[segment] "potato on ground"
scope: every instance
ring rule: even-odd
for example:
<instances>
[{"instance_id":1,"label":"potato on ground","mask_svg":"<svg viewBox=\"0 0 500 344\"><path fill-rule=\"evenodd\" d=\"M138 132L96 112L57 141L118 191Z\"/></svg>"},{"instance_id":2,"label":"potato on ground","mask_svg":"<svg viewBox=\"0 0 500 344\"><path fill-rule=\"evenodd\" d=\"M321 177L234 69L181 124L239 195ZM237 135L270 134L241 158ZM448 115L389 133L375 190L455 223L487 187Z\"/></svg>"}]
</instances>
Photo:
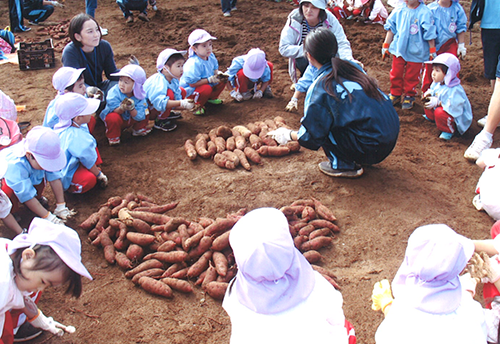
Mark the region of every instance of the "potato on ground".
<instances>
[{"instance_id":1,"label":"potato on ground","mask_svg":"<svg viewBox=\"0 0 500 344\"><path fill-rule=\"evenodd\" d=\"M184 280L179 279L175 278L168 277L161 279L161 283L162 282L168 285L171 289L179 291L185 293L189 293L193 292L193 289L190 283Z\"/></svg>"},{"instance_id":2,"label":"potato on ground","mask_svg":"<svg viewBox=\"0 0 500 344\"><path fill-rule=\"evenodd\" d=\"M197 154L194 142L190 139L187 139L184 145L184 150L185 148L186 153L190 160L195 160L198 154Z\"/></svg>"},{"instance_id":3,"label":"potato on ground","mask_svg":"<svg viewBox=\"0 0 500 344\"><path fill-rule=\"evenodd\" d=\"M148 246L153 243L156 239L154 235L141 233L133 232L128 232L126 238L131 242L140 246L144 247Z\"/></svg>"},{"instance_id":4,"label":"potato on ground","mask_svg":"<svg viewBox=\"0 0 500 344\"><path fill-rule=\"evenodd\" d=\"M214 281L207 284L206 284L204 289L207 294L209 295L213 298L218 300L222 300L223 299L228 286L228 283L224 282L218 282Z\"/></svg>"},{"instance_id":5,"label":"potato on ground","mask_svg":"<svg viewBox=\"0 0 500 344\"><path fill-rule=\"evenodd\" d=\"M138 273L149 269L158 268L163 268L163 263L158 260L154 259L151 259L140 264L136 267L133 269L126 272L125 275L126 278L131 278Z\"/></svg>"},{"instance_id":6,"label":"potato on ground","mask_svg":"<svg viewBox=\"0 0 500 344\"><path fill-rule=\"evenodd\" d=\"M248 147L248 146L244 148L244 152L246 156L248 159L249 160L257 164L261 164L262 162L260 154L254 149L252 147Z\"/></svg>"},{"instance_id":7,"label":"potato on ground","mask_svg":"<svg viewBox=\"0 0 500 344\"><path fill-rule=\"evenodd\" d=\"M157 277L162 275L162 274L166 271L160 268L153 268L138 273L132 277L132 282L137 285L140 278L144 276L151 277Z\"/></svg>"},{"instance_id":8,"label":"potato on ground","mask_svg":"<svg viewBox=\"0 0 500 344\"><path fill-rule=\"evenodd\" d=\"M306 242L302 244L301 249L303 251L318 250L324 247L328 246L332 244L332 237L320 236Z\"/></svg>"},{"instance_id":9,"label":"potato on ground","mask_svg":"<svg viewBox=\"0 0 500 344\"><path fill-rule=\"evenodd\" d=\"M172 290L168 285L163 282L154 279L150 277L144 276L140 278L138 282L141 287L145 290L150 293L168 298L172 298L173 294Z\"/></svg>"}]
</instances>

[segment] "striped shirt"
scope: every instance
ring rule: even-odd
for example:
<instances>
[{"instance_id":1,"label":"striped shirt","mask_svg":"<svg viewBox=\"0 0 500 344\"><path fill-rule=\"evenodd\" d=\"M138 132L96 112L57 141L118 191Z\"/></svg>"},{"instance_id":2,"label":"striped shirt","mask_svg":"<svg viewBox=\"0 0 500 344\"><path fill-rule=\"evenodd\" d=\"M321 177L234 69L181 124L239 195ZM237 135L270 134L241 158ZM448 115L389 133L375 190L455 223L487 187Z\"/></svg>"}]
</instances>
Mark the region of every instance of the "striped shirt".
<instances>
[{"instance_id":1,"label":"striped shirt","mask_svg":"<svg viewBox=\"0 0 500 344\"><path fill-rule=\"evenodd\" d=\"M323 21L321 21L315 26L310 26L305 18L302 21L302 29L301 40L299 45L302 45L306 36L310 31L323 26Z\"/></svg>"}]
</instances>

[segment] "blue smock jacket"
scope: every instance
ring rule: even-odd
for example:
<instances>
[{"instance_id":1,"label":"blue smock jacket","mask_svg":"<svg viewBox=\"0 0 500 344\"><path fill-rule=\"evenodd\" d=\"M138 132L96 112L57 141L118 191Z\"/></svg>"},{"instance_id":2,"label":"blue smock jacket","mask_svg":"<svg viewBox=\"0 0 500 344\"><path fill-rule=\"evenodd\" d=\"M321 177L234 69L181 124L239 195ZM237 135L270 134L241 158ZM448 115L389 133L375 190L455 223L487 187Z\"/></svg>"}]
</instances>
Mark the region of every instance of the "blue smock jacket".
<instances>
[{"instance_id":1,"label":"blue smock jacket","mask_svg":"<svg viewBox=\"0 0 500 344\"><path fill-rule=\"evenodd\" d=\"M457 34L467 31L467 17L463 8L458 2L452 1L451 6L447 8L440 6L437 1L426 5L431 11L433 15L434 21L437 31L437 37L435 41L436 50L438 51L444 43L451 39L457 39Z\"/></svg>"},{"instance_id":2,"label":"blue smock jacket","mask_svg":"<svg viewBox=\"0 0 500 344\"><path fill-rule=\"evenodd\" d=\"M183 74L180 80L180 86L184 88L187 93L186 97L188 97L194 92L195 88L190 86L190 85L195 83L202 79L205 79L215 74L215 72L219 69L219 65L215 56L212 52L208 59L209 60L204 60L195 54L189 57L185 63L183 67ZM213 87L217 84L208 84Z\"/></svg>"},{"instance_id":3,"label":"blue smock jacket","mask_svg":"<svg viewBox=\"0 0 500 344\"><path fill-rule=\"evenodd\" d=\"M160 72L158 72L149 77L144 84L144 89L146 93L146 97L149 102L155 109L161 113L165 111L169 100L181 100L182 96L181 89L179 84L179 80L174 78L169 82L165 76ZM174 95L174 99L170 99L167 95L169 89L173 91Z\"/></svg>"},{"instance_id":4,"label":"blue smock jacket","mask_svg":"<svg viewBox=\"0 0 500 344\"><path fill-rule=\"evenodd\" d=\"M140 121L144 120L149 112L147 103L146 98L139 100L134 96L128 97L120 91L119 87L120 86L116 85L111 88L106 97L106 106L99 116L104 121L106 116L111 112L120 106L121 102L126 98L129 98L133 100L135 104L135 108L137 111L137 115L132 118L136 121ZM128 121L131 116L129 111L125 111L122 115L123 120Z\"/></svg>"}]
</instances>

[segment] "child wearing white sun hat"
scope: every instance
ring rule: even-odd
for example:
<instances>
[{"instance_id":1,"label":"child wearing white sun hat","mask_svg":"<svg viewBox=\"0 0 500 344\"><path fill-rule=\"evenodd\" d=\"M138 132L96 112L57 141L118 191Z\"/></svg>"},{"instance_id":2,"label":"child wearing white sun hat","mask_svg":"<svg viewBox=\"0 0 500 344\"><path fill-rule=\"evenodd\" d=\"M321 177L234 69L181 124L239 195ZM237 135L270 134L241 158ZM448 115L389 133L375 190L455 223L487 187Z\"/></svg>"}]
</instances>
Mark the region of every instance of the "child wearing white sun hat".
<instances>
[{"instance_id":1,"label":"child wearing white sun hat","mask_svg":"<svg viewBox=\"0 0 500 344\"><path fill-rule=\"evenodd\" d=\"M3 222L5 226L14 232L18 234L22 233L22 229L12 214L11 215L12 204L9 198L4 192L0 190L0 218ZM7 163L0 158L0 181L6 173L7 167Z\"/></svg>"}]
</instances>

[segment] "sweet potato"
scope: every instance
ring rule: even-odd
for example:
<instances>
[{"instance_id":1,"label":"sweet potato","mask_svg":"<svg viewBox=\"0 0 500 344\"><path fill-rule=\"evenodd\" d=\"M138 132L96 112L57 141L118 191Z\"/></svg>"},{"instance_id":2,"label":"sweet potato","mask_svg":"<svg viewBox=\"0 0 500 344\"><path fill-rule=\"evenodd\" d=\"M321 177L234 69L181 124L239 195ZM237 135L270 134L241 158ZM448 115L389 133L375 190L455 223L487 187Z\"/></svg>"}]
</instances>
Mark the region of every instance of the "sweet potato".
<instances>
[{"instance_id":1,"label":"sweet potato","mask_svg":"<svg viewBox=\"0 0 500 344\"><path fill-rule=\"evenodd\" d=\"M303 253L303 254L306 259L311 264L319 262L322 258L321 254L318 251L312 250L304 252Z\"/></svg>"},{"instance_id":2,"label":"sweet potato","mask_svg":"<svg viewBox=\"0 0 500 344\"><path fill-rule=\"evenodd\" d=\"M316 229L309 234L309 239L313 239L317 237L323 236L327 236L330 235L331 232L330 229L325 227L325 228Z\"/></svg>"},{"instance_id":3,"label":"sweet potato","mask_svg":"<svg viewBox=\"0 0 500 344\"><path fill-rule=\"evenodd\" d=\"M312 224L316 229L326 227L330 229L333 233L337 233L341 231L340 230L338 226L331 222L327 220L321 219L316 219L309 222L309 224Z\"/></svg>"},{"instance_id":4,"label":"sweet potato","mask_svg":"<svg viewBox=\"0 0 500 344\"><path fill-rule=\"evenodd\" d=\"M137 232L147 234L153 234L153 232L150 225L144 221L140 219L134 218L132 222L132 226Z\"/></svg>"},{"instance_id":5,"label":"sweet potato","mask_svg":"<svg viewBox=\"0 0 500 344\"><path fill-rule=\"evenodd\" d=\"M293 215L302 214L303 210L304 210L305 206L285 206L279 209L286 217Z\"/></svg>"},{"instance_id":6,"label":"sweet potato","mask_svg":"<svg viewBox=\"0 0 500 344\"><path fill-rule=\"evenodd\" d=\"M248 159L249 160L257 164L261 164L262 162L261 157L258 152L254 149L248 146L244 148L244 152L246 156Z\"/></svg>"},{"instance_id":7,"label":"sweet potato","mask_svg":"<svg viewBox=\"0 0 500 344\"><path fill-rule=\"evenodd\" d=\"M263 156L271 156L278 157L287 155L290 153L290 149L288 147L284 146L275 146L277 147L269 146L263 146L257 150L258 153Z\"/></svg>"},{"instance_id":8,"label":"sweet potato","mask_svg":"<svg viewBox=\"0 0 500 344\"><path fill-rule=\"evenodd\" d=\"M210 140L210 136L208 134L204 133L198 133L195 138L195 141L194 142L198 141L201 138L205 139L208 142Z\"/></svg>"},{"instance_id":9,"label":"sweet potato","mask_svg":"<svg viewBox=\"0 0 500 344\"><path fill-rule=\"evenodd\" d=\"M153 212L139 211L128 211L128 214L134 218L134 219L138 219L146 222L160 225L167 224L170 220L172 218L166 215ZM132 222L132 226L134 226L133 224Z\"/></svg>"},{"instance_id":10,"label":"sweet potato","mask_svg":"<svg viewBox=\"0 0 500 344\"><path fill-rule=\"evenodd\" d=\"M140 278L138 282L141 287L149 293L161 296L168 298L172 298L173 297L173 293L171 288L166 284L160 281L158 281L150 277L144 276Z\"/></svg>"},{"instance_id":11,"label":"sweet potato","mask_svg":"<svg viewBox=\"0 0 500 344\"><path fill-rule=\"evenodd\" d=\"M329 276L324 274L322 274L323 277L330 282L335 289L340 290L341 290L340 286L339 285L336 281L336 280Z\"/></svg>"},{"instance_id":12,"label":"sweet potato","mask_svg":"<svg viewBox=\"0 0 500 344\"><path fill-rule=\"evenodd\" d=\"M244 137L242 136L236 136L235 139L235 148L242 150L246 147L246 141Z\"/></svg>"},{"instance_id":13,"label":"sweet potato","mask_svg":"<svg viewBox=\"0 0 500 344\"><path fill-rule=\"evenodd\" d=\"M204 230L204 227L199 223L195 221L190 221L190 225L188 227L188 231L192 231L192 234L190 235L194 235Z\"/></svg>"},{"instance_id":14,"label":"sweet potato","mask_svg":"<svg viewBox=\"0 0 500 344\"><path fill-rule=\"evenodd\" d=\"M184 250L188 250L197 245L198 245L202 237L204 236L205 232L206 231L202 230L187 239L186 240L183 246Z\"/></svg>"},{"instance_id":15,"label":"sweet potato","mask_svg":"<svg viewBox=\"0 0 500 344\"><path fill-rule=\"evenodd\" d=\"M104 256L107 262L111 264L114 264L116 260L115 258L116 254L116 251L114 246L112 245L108 245L103 248L104 252Z\"/></svg>"},{"instance_id":16,"label":"sweet potato","mask_svg":"<svg viewBox=\"0 0 500 344\"><path fill-rule=\"evenodd\" d=\"M251 134L249 138L250 145L253 149L258 150L263 144L263 143L262 139L258 136L254 134Z\"/></svg>"},{"instance_id":17,"label":"sweet potato","mask_svg":"<svg viewBox=\"0 0 500 344\"><path fill-rule=\"evenodd\" d=\"M186 252L182 251L172 251L170 252L154 252L149 254L144 257L144 260L155 259L163 262L170 263L177 263L185 261L188 255Z\"/></svg>"},{"instance_id":18,"label":"sweet potato","mask_svg":"<svg viewBox=\"0 0 500 344\"><path fill-rule=\"evenodd\" d=\"M264 145L269 146L278 146L278 143L272 137L268 136L265 136L261 138Z\"/></svg>"},{"instance_id":19,"label":"sweet potato","mask_svg":"<svg viewBox=\"0 0 500 344\"><path fill-rule=\"evenodd\" d=\"M121 209L120 210L118 213L118 219L122 222L126 224L128 226L132 226L133 217L129 214L129 210L125 207Z\"/></svg>"},{"instance_id":20,"label":"sweet potato","mask_svg":"<svg viewBox=\"0 0 500 344\"><path fill-rule=\"evenodd\" d=\"M314 207L314 201L311 199L299 199L293 202L292 202L291 206L298 206L298 205Z\"/></svg>"},{"instance_id":21,"label":"sweet potato","mask_svg":"<svg viewBox=\"0 0 500 344\"><path fill-rule=\"evenodd\" d=\"M167 240L160 245L157 250L159 252L169 252L173 250L176 246L176 244L175 242L171 240Z\"/></svg>"},{"instance_id":22,"label":"sweet potato","mask_svg":"<svg viewBox=\"0 0 500 344\"><path fill-rule=\"evenodd\" d=\"M235 223L236 223L237 219L233 218L217 218L216 221L205 229L205 236L219 235L228 230L232 228Z\"/></svg>"},{"instance_id":23,"label":"sweet potato","mask_svg":"<svg viewBox=\"0 0 500 344\"><path fill-rule=\"evenodd\" d=\"M140 205L135 201L131 201L127 204L126 208L129 210L132 210L138 207Z\"/></svg>"},{"instance_id":24,"label":"sweet potato","mask_svg":"<svg viewBox=\"0 0 500 344\"><path fill-rule=\"evenodd\" d=\"M263 126L262 126L261 130L258 136L262 139L262 138L266 137L269 131L271 131L267 125Z\"/></svg>"},{"instance_id":25,"label":"sweet potato","mask_svg":"<svg viewBox=\"0 0 500 344\"><path fill-rule=\"evenodd\" d=\"M276 125L277 128L286 126L286 122L284 118L281 116L276 116L274 119L274 121Z\"/></svg>"},{"instance_id":26,"label":"sweet potato","mask_svg":"<svg viewBox=\"0 0 500 344\"><path fill-rule=\"evenodd\" d=\"M234 154L238 157L240 165L244 168L249 171L251 170L251 166L245 154L242 150L238 149L234 149Z\"/></svg>"},{"instance_id":27,"label":"sweet potato","mask_svg":"<svg viewBox=\"0 0 500 344\"><path fill-rule=\"evenodd\" d=\"M233 129L239 131L241 135L242 136L246 139L248 139L252 133L247 127L240 125L233 127Z\"/></svg>"},{"instance_id":28,"label":"sweet potato","mask_svg":"<svg viewBox=\"0 0 500 344\"><path fill-rule=\"evenodd\" d=\"M226 150L230 151L234 151L235 147L236 149L236 143L235 138L236 137L232 136L228 138L227 137L226 144Z\"/></svg>"},{"instance_id":29,"label":"sweet potato","mask_svg":"<svg viewBox=\"0 0 500 344\"><path fill-rule=\"evenodd\" d=\"M290 149L290 152L299 152L301 147L299 142L297 141L290 141L284 145Z\"/></svg>"},{"instance_id":30,"label":"sweet potato","mask_svg":"<svg viewBox=\"0 0 500 344\"><path fill-rule=\"evenodd\" d=\"M163 268L163 263L158 260L155 259L151 259L140 264L134 268L126 272L125 275L126 278L131 278L138 273L147 270L154 268Z\"/></svg>"},{"instance_id":31,"label":"sweet potato","mask_svg":"<svg viewBox=\"0 0 500 344\"><path fill-rule=\"evenodd\" d=\"M162 214L177 207L178 203L179 204L178 200L177 202L172 202L167 204L161 205L142 206L142 203L140 207L133 209L136 211L138 211L150 213L157 213Z\"/></svg>"},{"instance_id":32,"label":"sweet potato","mask_svg":"<svg viewBox=\"0 0 500 344\"><path fill-rule=\"evenodd\" d=\"M234 165L236 167L238 166L240 162L238 157L234 152L230 151L225 151L221 153L227 157L229 161L231 161Z\"/></svg>"},{"instance_id":33,"label":"sweet potato","mask_svg":"<svg viewBox=\"0 0 500 344\"><path fill-rule=\"evenodd\" d=\"M173 273L170 277L175 278L181 279L185 279L187 277L187 273L189 268L187 267Z\"/></svg>"},{"instance_id":34,"label":"sweet potato","mask_svg":"<svg viewBox=\"0 0 500 344\"><path fill-rule=\"evenodd\" d=\"M140 201L144 201L152 203L155 203L155 201L151 198L143 194L139 193L136 194L136 199L138 199Z\"/></svg>"},{"instance_id":35,"label":"sweet potato","mask_svg":"<svg viewBox=\"0 0 500 344\"><path fill-rule=\"evenodd\" d=\"M200 217L198 221L204 228L208 227L210 225L215 222L215 220L207 217Z\"/></svg>"},{"instance_id":36,"label":"sweet potato","mask_svg":"<svg viewBox=\"0 0 500 344\"><path fill-rule=\"evenodd\" d=\"M231 128L232 136L235 136L233 137L237 138L235 137L242 136L241 133L233 128L232 130Z\"/></svg>"},{"instance_id":37,"label":"sweet potato","mask_svg":"<svg viewBox=\"0 0 500 344\"><path fill-rule=\"evenodd\" d=\"M330 221L335 221L336 219L335 215L333 213L328 207L324 206L321 202L314 198L312 198L313 202L314 202L314 206L317 213L320 218Z\"/></svg>"},{"instance_id":38,"label":"sweet potato","mask_svg":"<svg viewBox=\"0 0 500 344\"><path fill-rule=\"evenodd\" d=\"M209 264L209 266L207 270L203 281L201 285L203 290L205 291L205 288L207 284L211 282L216 281L217 277L217 272L215 268L212 264Z\"/></svg>"},{"instance_id":39,"label":"sweet potato","mask_svg":"<svg viewBox=\"0 0 500 344\"><path fill-rule=\"evenodd\" d=\"M138 273L132 277L132 282L137 285L140 278L144 276L151 277L157 277L161 276L164 272L164 270L160 268L153 268Z\"/></svg>"},{"instance_id":40,"label":"sweet potato","mask_svg":"<svg viewBox=\"0 0 500 344\"><path fill-rule=\"evenodd\" d=\"M229 247L229 239L230 231L226 231L226 232L220 235L214 239L211 248L211 250L216 251L221 251L228 247Z\"/></svg>"},{"instance_id":41,"label":"sweet potato","mask_svg":"<svg viewBox=\"0 0 500 344\"><path fill-rule=\"evenodd\" d=\"M222 282L218 282L214 281L207 284L204 289L207 294L213 298L218 300L222 300L223 299L228 286L228 283Z\"/></svg>"},{"instance_id":42,"label":"sweet potato","mask_svg":"<svg viewBox=\"0 0 500 344\"><path fill-rule=\"evenodd\" d=\"M228 262L226 256L222 253L218 251L214 251L213 254L212 258L217 272L220 276L225 277L227 273L228 269Z\"/></svg>"},{"instance_id":43,"label":"sweet potato","mask_svg":"<svg viewBox=\"0 0 500 344\"><path fill-rule=\"evenodd\" d=\"M114 217L116 217L121 209L126 207L128 203L136 198L136 195L133 193L127 193L127 195L123 198L121 203L117 206L112 209L111 211L111 215Z\"/></svg>"},{"instance_id":44,"label":"sweet potato","mask_svg":"<svg viewBox=\"0 0 500 344\"><path fill-rule=\"evenodd\" d=\"M222 137L225 140L231 136L232 136L232 133L231 128L230 128L226 126L222 125L218 127L217 127L215 131L215 133L218 137Z\"/></svg>"},{"instance_id":45,"label":"sweet potato","mask_svg":"<svg viewBox=\"0 0 500 344\"><path fill-rule=\"evenodd\" d=\"M128 232L126 238L131 242L140 246L145 247L153 243L156 239L154 235L141 233L132 232Z\"/></svg>"},{"instance_id":46,"label":"sweet potato","mask_svg":"<svg viewBox=\"0 0 500 344\"><path fill-rule=\"evenodd\" d=\"M214 163L218 166L222 168L224 168L232 170L236 168L235 164L231 161L228 157L221 153L217 153L214 157Z\"/></svg>"},{"instance_id":47,"label":"sweet potato","mask_svg":"<svg viewBox=\"0 0 500 344\"><path fill-rule=\"evenodd\" d=\"M193 278L197 277L204 271L208 268L210 259L212 256L212 251L206 251L206 252L202 254L200 258L193 264L189 267L187 274L188 279L189 278Z\"/></svg>"},{"instance_id":48,"label":"sweet potato","mask_svg":"<svg viewBox=\"0 0 500 344\"><path fill-rule=\"evenodd\" d=\"M95 228L99 229L100 230L107 227L110 219L111 217L111 209L108 207L101 207L98 212L99 219L95 226Z\"/></svg>"},{"instance_id":49,"label":"sweet potato","mask_svg":"<svg viewBox=\"0 0 500 344\"><path fill-rule=\"evenodd\" d=\"M232 265L228 270L225 277L219 276L217 279L219 280L217 281L229 283L236 275L238 270L236 266ZM220 281L219 279L220 277Z\"/></svg>"},{"instance_id":50,"label":"sweet potato","mask_svg":"<svg viewBox=\"0 0 500 344\"><path fill-rule=\"evenodd\" d=\"M208 250L209 250L211 246L213 241L211 237L205 236L200 240L200 243L195 247L189 251L188 255L187 260L192 260L198 258Z\"/></svg>"},{"instance_id":51,"label":"sweet potato","mask_svg":"<svg viewBox=\"0 0 500 344\"><path fill-rule=\"evenodd\" d=\"M193 292L193 289L190 283L184 280L179 279L175 278L168 277L161 279L161 283L162 282L168 285L171 289L179 291L185 293L189 293Z\"/></svg>"},{"instance_id":52,"label":"sweet potato","mask_svg":"<svg viewBox=\"0 0 500 344\"><path fill-rule=\"evenodd\" d=\"M111 245L113 245L113 242L110 237L107 231L102 231L99 236L100 236L100 245L103 247Z\"/></svg>"},{"instance_id":53,"label":"sweet potato","mask_svg":"<svg viewBox=\"0 0 500 344\"><path fill-rule=\"evenodd\" d=\"M195 160L198 154L197 153L194 143L191 139L187 139L184 145L184 150L185 148L186 153L190 160Z\"/></svg>"},{"instance_id":54,"label":"sweet potato","mask_svg":"<svg viewBox=\"0 0 500 344\"><path fill-rule=\"evenodd\" d=\"M194 284L196 286L201 286L201 285L203 282L205 278L207 270L206 270L202 272L198 277Z\"/></svg>"},{"instance_id":55,"label":"sweet potato","mask_svg":"<svg viewBox=\"0 0 500 344\"><path fill-rule=\"evenodd\" d=\"M186 268L187 266L185 262L181 262L179 263L175 263L173 264L169 267L167 269L161 276L161 278L169 277L176 272Z\"/></svg>"},{"instance_id":56,"label":"sweet potato","mask_svg":"<svg viewBox=\"0 0 500 344\"><path fill-rule=\"evenodd\" d=\"M198 139L195 144L195 149L198 155L203 158L210 158L210 154L208 150L207 149L207 140L204 138L202 137Z\"/></svg>"},{"instance_id":57,"label":"sweet potato","mask_svg":"<svg viewBox=\"0 0 500 344\"><path fill-rule=\"evenodd\" d=\"M334 273L327 269L317 265L313 264L311 264L312 268L317 271L323 275L326 275L334 279L337 279L337 277Z\"/></svg>"},{"instance_id":58,"label":"sweet potato","mask_svg":"<svg viewBox=\"0 0 500 344\"><path fill-rule=\"evenodd\" d=\"M308 241L308 237L304 235L300 235L300 234L295 237L294 238L294 245L297 249L301 250L300 249L303 243L306 243L304 242Z\"/></svg>"},{"instance_id":59,"label":"sweet potato","mask_svg":"<svg viewBox=\"0 0 500 344\"><path fill-rule=\"evenodd\" d=\"M190 225L190 221L187 220L181 217L173 217L165 224L164 231L169 232L176 230L181 224L188 226Z\"/></svg>"},{"instance_id":60,"label":"sweet potato","mask_svg":"<svg viewBox=\"0 0 500 344\"><path fill-rule=\"evenodd\" d=\"M116 207L117 206L122 202L122 198L119 196L112 196L114 197L110 197L104 205L103 203L100 207L106 206L112 208Z\"/></svg>"},{"instance_id":61,"label":"sweet potato","mask_svg":"<svg viewBox=\"0 0 500 344\"><path fill-rule=\"evenodd\" d=\"M126 255L131 261L137 261L141 260L144 255L144 249L140 246L136 244L132 244L127 248Z\"/></svg>"},{"instance_id":62,"label":"sweet potato","mask_svg":"<svg viewBox=\"0 0 500 344\"><path fill-rule=\"evenodd\" d=\"M130 260L124 253L120 252L116 252L115 257L116 262L121 268L126 269L131 269L132 267L132 263Z\"/></svg>"},{"instance_id":63,"label":"sweet potato","mask_svg":"<svg viewBox=\"0 0 500 344\"><path fill-rule=\"evenodd\" d=\"M224 138L220 137L216 137L214 141L213 141L215 144L217 148L217 153L221 153L226 150L226 143Z\"/></svg>"},{"instance_id":64,"label":"sweet potato","mask_svg":"<svg viewBox=\"0 0 500 344\"><path fill-rule=\"evenodd\" d=\"M98 229L94 228L88 233L88 235L89 239L93 241L94 240L99 236L100 232Z\"/></svg>"},{"instance_id":65,"label":"sweet potato","mask_svg":"<svg viewBox=\"0 0 500 344\"><path fill-rule=\"evenodd\" d=\"M254 123L248 123L246 127L254 134L259 135L261 129L260 126L259 126Z\"/></svg>"},{"instance_id":66,"label":"sweet potato","mask_svg":"<svg viewBox=\"0 0 500 344\"><path fill-rule=\"evenodd\" d=\"M170 240L175 242L177 246L181 246L181 239L178 232L177 231L173 231L171 232L161 232L161 237L166 241Z\"/></svg>"},{"instance_id":67,"label":"sweet potato","mask_svg":"<svg viewBox=\"0 0 500 344\"><path fill-rule=\"evenodd\" d=\"M331 237L321 236L320 236L313 239L311 239L302 244L301 249L303 251L317 250L324 247L331 245L333 241Z\"/></svg>"},{"instance_id":68,"label":"sweet potato","mask_svg":"<svg viewBox=\"0 0 500 344\"><path fill-rule=\"evenodd\" d=\"M79 227L88 232L94 228L97 223L99 219L99 214L100 213L96 212L92 214L89 217L79 225Z\"/></svg>"},{"instance_id":69,"label":"sweet potato","mask_svg":"<svg viewBox=\"0 0 500 344\"><path fill-rule=\"evenodd\" d=\"M211 141L208 141L207 144L207 150L208 158L210 158L214 156L217 152L217 147L215 143Z\"/></svg>"},{"instance_id":70,"label":"sweet potato","mask_svg":"<svg viewBox=\"0 0 500 344\"><path fill-rule=\"evenodd\" d=\"M302 212L301 217L302 219L306 221L310 221L316 218L316 214L315 210L311 207L307 206L305 206Z\"/></svg>"},{"instance_id":71,"label":"sweet potato","mask_svg":"<svg viewBox=\"0 0 500 344\"><path fill-rule=\"evenodd\" d=\"M215 129L211 129L208 134L209 139L207 139L207 141L211 141L214 142L216 137L217 137L216 133L216 129L214 128Z\"/></svg>"}]
</instances>

